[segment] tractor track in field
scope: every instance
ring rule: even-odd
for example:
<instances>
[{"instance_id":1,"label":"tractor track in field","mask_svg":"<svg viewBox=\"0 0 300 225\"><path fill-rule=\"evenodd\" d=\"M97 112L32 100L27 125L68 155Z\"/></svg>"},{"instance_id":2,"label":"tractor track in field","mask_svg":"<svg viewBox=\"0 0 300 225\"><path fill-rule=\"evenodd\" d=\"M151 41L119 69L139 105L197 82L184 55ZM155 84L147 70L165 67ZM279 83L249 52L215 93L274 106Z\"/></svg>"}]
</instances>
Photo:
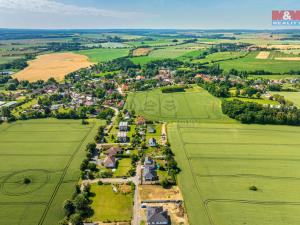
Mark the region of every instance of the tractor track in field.
<instances>
[{"instance_id":1,"label":"tractor track in field","mask_svg":"<svg viewBox=\"0 0 300 225\"><path fill-rule=\"evenodd\" d=\"M96 123L94 123L94 124L89 130L82 140L80 145L78 145L78 146L69 159L63 171L62 175L53 192L44 211L38 224L38 225L42 225L44 222L50 208L62 183L64 183L64 178L68 171L68 169L76 155L78 153L82 146L84 142L96 125Z\"/></svg>"}]
</instances>

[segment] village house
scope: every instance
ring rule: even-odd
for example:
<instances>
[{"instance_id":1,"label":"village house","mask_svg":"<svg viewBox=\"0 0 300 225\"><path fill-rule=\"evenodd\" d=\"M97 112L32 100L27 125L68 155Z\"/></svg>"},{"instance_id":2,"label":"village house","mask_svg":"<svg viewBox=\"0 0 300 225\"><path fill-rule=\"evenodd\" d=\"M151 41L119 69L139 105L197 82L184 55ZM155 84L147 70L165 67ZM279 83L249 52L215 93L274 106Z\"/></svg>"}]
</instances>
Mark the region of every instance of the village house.
<instances>
[{"instance_id":1,"label":"village house","mask_svg":"<svg viewBox=\"0 0 300 225\"><path fill-rule=\"evenodd\" d=\"M144 167L149 167L154 168L155 167L155 163L153 159L151 157L147 156L146 155L144 163Z\"/></svg>"},{"instance_id":2,"label":"village house","mask_svg":"<svg viewBox=\"0 0 300 225\"><path fill-rule=\"evenodd\" d=\"M149 128L148 129L148 133L156 133L156 132L155 128L151 127Z\"/></svg>"},{"instance_id":3,"label":"village house","mask_svg":"<svg viewBox=\"0 0 300 225\"><path fill-rule=\"evenodd\" d=\"M127 132L123 132L125 131L121 132L118 132L117 137L118 141L121 143L126 143L128 141Z\"/></svg>"},{"instance_id":4,"label":"village house","mask_svg":"<svg viewBox=\"0 0 300 225\"><path fill-rule=\"evenodd\" d=\"M147 224L150 225L168 225L170 224L170 220L168 214L168 212L163 210L163 207L147 207Z\"/></svg>"},{"instance_id":5,"label":"village house","mask_svg":"<svg viewBox=\"0 0 300 225\"><path fill-rule=\"evenodd\" d=\"M119 154L122 154L123 153L123 149L119 147L112 147L105 151L105 154L111 156L115 156Z\"/></svg>"},{"instance_id":6,"label":"village house","mask_svg":"<svg viewBox=\"0 0 300 225\"><path fill-rule=\"evenodd\" d=\"M156 147L157 145L156 139L154 138L150 138L149 141L149 146L152 147Z\"/></svg>"},{"instance_id":7,"label":"village house","mask_svg":"<svg viewBox=\"0 0 300 225\"><path fill-rule=\"evenodd\" d=\"M125 122L123 121L119 123L119 127L118 125L120 131L128 131L129 129L128 122Z\"/></svg>"},{"instance_id":8,"label":"village house","mask_svg":"<svg viewBox=\"0 0 300 225\"><path fill-rule=\"evenodd\" d=\"M126 120L129 120L131 117L130 112L126 112L124 116L125 121Z\"/></svg>"},{"instance_id":9,"label":"village house","mask_svg":"<svg viewBox=\"0 0 300 225\"><path fill-rule=\"evenodd\" d=\"M147 156L145 158L144 164L143 177L144 181L154 181L158 179L157 173L156 172L156 168L154 160L151 157Z\"/></svg>"},{"instance_id":10,"label":"village house","mask_svg":"<svg viewBox=\"0 0 300 225\"><path fill-rule=\"evenodd\" d=\"M108 155L108 157L107 155L103 161L102 160L102 165L107 168L114 168L116 167L116 163L117 161L115 157L113 156Z\"/></svg>"},{"instance_id":11,"label":"village house","mask_svg":"<svg viewBox=\"0 0 300 225\"><path fill-rule=\"evenodd\" d=\"M145 167L143 171L143 175L144 181L154 181L158 179L157 174L155 169L150 167Z\"/></svg>"}]
</instances>

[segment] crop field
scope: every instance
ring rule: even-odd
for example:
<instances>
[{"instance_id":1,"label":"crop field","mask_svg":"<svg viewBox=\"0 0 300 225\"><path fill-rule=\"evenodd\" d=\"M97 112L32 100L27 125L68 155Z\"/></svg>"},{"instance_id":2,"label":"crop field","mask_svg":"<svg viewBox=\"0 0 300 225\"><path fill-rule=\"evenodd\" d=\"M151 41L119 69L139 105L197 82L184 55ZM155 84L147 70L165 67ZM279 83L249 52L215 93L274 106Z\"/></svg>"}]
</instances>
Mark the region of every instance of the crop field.
<instances>
[{"instance_id":1,"label":"crop field","mask_svg":"<svg viewBox=\"0 0 300 225\"><path fill-rule=\"evenodd\" d=\"M100 49L96 49L77 51L76 53L87 56L91 62L95 62L95 63L99 62L103 62L112 60L118 58L127 56L129 53L129 49L125 48L98 48Z\"/></svg>"},{"instance_id":2,"label":"crop field","mask_svg":"<svg viewBox=\"0 0 300 225\"><path fill-rule=\"evenodd\" d=\"M300 194L299 190L300 180L300 149L300 127L261 125L223 124L171 123L168 127L168 136L178 164L182 171L179 175L178 180L185 202L191 225L242 225L250 224L277 225L298 225L300 221Z\"/></svg>"},{"instance_id":3,"label":"crop field","mask_svg":"<svg viewBox=\"0 0 300 225\"><path fill-rule=\"evenodd\" d=\"M138 48L134 50L132 55L135 56L144 56L148 55L151 51L151 48Z\"/></svg>"},{"instance_id":4,"label":"crop field","mask_svg":"<svg viewBox=\"0 0 300 225\"><path fill-rule=\"evenodd\" d=\"M206 58L204 59L193 60L194 63L204 63L206 62L211 63L215 61L226 60L233 59L245 56L248 53L246 52L218 52L206 56Z\"/></svg>"},{"instance_id":5,"label":"crop field","mask_svg":"<svg viewBox=\"0 0 300 225\"><path fill-rule=\"evenodd\" d=\"M278 94L283 96L288 100L292 101L295 105L296 106L299 108L300 108L300 92L272 92L272 94Z\"/></svg>"},{"instance_id":6,"label":"crop field","mask_svg":"<svg viewBox=\"0 0 300 225\"><path fill-rule=\"evenodd\" d=\"M162 93L160 89L156 89L151 91L131 93L129 95L126 103L125 108L133 110L138 114L144 116L148 119L154 120L177 121L208 121L212 122L216 121L229 122L233 122L222 114L220 106L221 104L220 100L210 95L209 93L202 89L194 86L193 91L180 92L176 93L170 93L166 94Z\"/></svg>"},{"instance_id":7,"label":"crop field","mask_svg":"<svg viewBox=\"0 0 300 225\"><path fill-rule=\"evenodd\" d=\"M34 60L28 62L29 66L14 75L14 77L20 80L28 80L31 82L39 80L47 80L52 77L53 77L59 81L63 80L66 75L77 70L81 68L88 67L93 64L89 62L87 57L78 54L70 53L54 53L52 54L40 55Z\"/></svg>"},{"instance_id":8,"label":"crop field","mask_svg":"<svg viewBox=\"0 0 300 225\"><path fill-rule=\"evenodd\" d=\"M183 60L189 58L195 57L201 54L201 50L199 50L204 48L204 47L198 44L189 44L191 45L184 44L186 45L182 45L163 47L153 50L146 56L142 56L131 58L132 63L143 65L152 61L157 60L169 58L176 58L180 60Z\"/></svg>"},{"instance_id":9,"label":"crop field","mask_svg":"<svg viewBox=\"0 0 300 225\"><path fill-rule=\"evenodd\" d=\"M75 185L78 181L80 172L79 168L85 153L84 149L87 144L92 141L97 131L98 126L104 123L100 121L94 121L87 125L81 125L81 121L69 120L42 119L18 122L9 124L2 124L0 127L0 224L38 225L53 225L63 218L62 204L66 199L71 197ZM27 178L29 182L25 182Z\"/></svg>"},{"instance_id":10,"label":"crop field","mask_svg":"<svg viewBox=\"0 0 300 225\"><path fill-rule=\"evenodd\" d=\"M239 70L253 71L258 70L263 70L272 72L277 73L284 73L293 70L297 71L300 70L300 63L296 61L281 60L269 59L255 59L259 52L251 52L251 53L246 56L247 57L237 59L219 62L221 68L227 71L228 71L233 68Z\"/></svg>"},{"instance_id":11,"label":"crop field","mask_svg":"<svg viewBox=\"0 0 300 225\"><path fill-rule=\"evenodd\" d=\"M183 39L178 39L177 38L178 42L173 42L174 39L165 39L161 38L163 39L159 39L148 41L143 41L127 42L128 46L129 45L137 47L142 46L152 46L150 47L164 46L177 45L175 44L181 43L185 40Z\"/></svg>"}]
</instances>

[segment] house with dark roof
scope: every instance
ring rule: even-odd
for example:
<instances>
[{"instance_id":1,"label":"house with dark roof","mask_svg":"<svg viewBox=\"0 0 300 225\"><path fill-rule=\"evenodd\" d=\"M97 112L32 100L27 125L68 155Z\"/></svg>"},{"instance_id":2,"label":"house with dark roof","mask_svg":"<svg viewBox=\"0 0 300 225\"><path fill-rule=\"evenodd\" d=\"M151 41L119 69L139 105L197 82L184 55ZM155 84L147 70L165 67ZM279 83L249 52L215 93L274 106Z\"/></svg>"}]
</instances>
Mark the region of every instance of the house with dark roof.
<instances>
[{"instance_id":1,"label":"house with dark roof","mask_svg":"<svg viewBox=\"0 0 300 225\"><path fill-rule=\"evenodd\" d=\"M128 122L120 122L118 128L119 126L119 130L122 131L128 131L129 129Z\"/></svg>"},{"instance_id":2,"label":"house with dark roof","mask_svg":"<svg viewBox=\"0 0 300 225\"><path fill-rule=\"evenodd\" d=\"M143 171L143 175L144 181L156 181L158 178L155 168L151 167L145 167Z\"/></svg>"},{"instance_id":3,"label":"house with dark roof","mask_svg":"<svg viewBox=\"0 0 300 225\"><path fill-rule=\"evenodd\" d=\"M157 145L156 139L154 138L150 138L149 141L149 146L152 147L156 147Z\"/></svg>"},{"instance_id":4,"label":"house with dark roof","mask_svg":"<svg viewBox=\"0 0 300 225\"><path fill-rule=\"evenodd\" d=\"M168 225L170 224L170 220L168 214L168 212L163 210L163 207L147 207L147 224L150 225Z\"/></svg>"},{"instance_id":5,"label":"house with dark roof","mask_svg":"<svg viewBox=\"0 0 300 225\"><path fill-rule=\"evenodd\" d=\"M110 155L106 156L106 158L102 161L102 165L107 168L114 168L116 167L116 163L117 161L115 157L113 156L108 156Z\"/></svg>"},{"instance_id":6,"label":"house with dark roof","mask_svg":"<svg viewBox=\"0 0 300 225\"><path fill-rule=\"evenodd\" d=\"M114 147L116 146L112 147L105 151L106 156L107 155L114 156L120 154L122 154L123 150L122 148L118 147Z\"/></svg>"},{"instance_id":7,"label":"house with dark roof","mask_svg":"<svg viewBox=\"0 0 300 225\"><path fill-rule=\"evenodd\" d=\"M145 157L144 166L146 167L150 167L154 168L155 167L155 163L153 159L151 157L147 156Z\"/></svg>"},{"instance_id":8,"label":"house with dark roof","mask_svg":"<svg viewBox=\"0 0 300 225\"><path fill-rule=\"evenodd\" d=\"M119 142L122 143L126 143L128 141L127 132L118 132L118 133L117 137Z\"/></svg>"}]
</instances>

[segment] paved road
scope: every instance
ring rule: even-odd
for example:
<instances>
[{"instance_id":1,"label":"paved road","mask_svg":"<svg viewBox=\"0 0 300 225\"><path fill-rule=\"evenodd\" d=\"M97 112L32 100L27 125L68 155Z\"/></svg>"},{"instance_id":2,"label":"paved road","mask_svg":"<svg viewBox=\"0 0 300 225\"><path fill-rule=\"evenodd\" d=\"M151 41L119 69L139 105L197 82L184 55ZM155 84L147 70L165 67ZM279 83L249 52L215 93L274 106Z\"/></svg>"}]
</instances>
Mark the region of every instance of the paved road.
<instances>
[{"instance_id":1,"label":"paved road","mask_svg":"<svg viewBox=\"0 0 300 225\"><path fill-rule=\"evenodd\" d=\"M139 161L136 170L136 176L132 178L132 179L135 184L135 190L134 201L133 212L133 216L132 225L140 225L141 218L140 213L141 206L140 201L139 192L138 188L141 182L141 165Z\"/></svg>"}]
</instances>

